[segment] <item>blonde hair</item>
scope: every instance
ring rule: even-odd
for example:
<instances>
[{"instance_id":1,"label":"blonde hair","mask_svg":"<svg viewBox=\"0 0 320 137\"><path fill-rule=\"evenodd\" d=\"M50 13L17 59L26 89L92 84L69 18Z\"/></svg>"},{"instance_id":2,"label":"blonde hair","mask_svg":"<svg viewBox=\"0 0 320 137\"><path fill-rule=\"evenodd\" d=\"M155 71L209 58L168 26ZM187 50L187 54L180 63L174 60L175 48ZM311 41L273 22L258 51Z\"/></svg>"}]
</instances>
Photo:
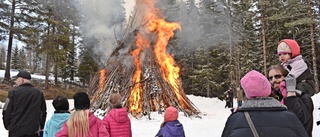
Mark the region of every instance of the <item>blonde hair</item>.
<instances>
[{"instance_id":1,"label":"blonde hair","mask_svg":"<svg viewBox=\"0 0 320 137\"><path fill-rule=\"evenodd\" d=\"M69 120L67 122L68 132L68 136L71 137L87 137L89 133L89 110L75 110L70 116Z\"/></svg>"}]
</instances>

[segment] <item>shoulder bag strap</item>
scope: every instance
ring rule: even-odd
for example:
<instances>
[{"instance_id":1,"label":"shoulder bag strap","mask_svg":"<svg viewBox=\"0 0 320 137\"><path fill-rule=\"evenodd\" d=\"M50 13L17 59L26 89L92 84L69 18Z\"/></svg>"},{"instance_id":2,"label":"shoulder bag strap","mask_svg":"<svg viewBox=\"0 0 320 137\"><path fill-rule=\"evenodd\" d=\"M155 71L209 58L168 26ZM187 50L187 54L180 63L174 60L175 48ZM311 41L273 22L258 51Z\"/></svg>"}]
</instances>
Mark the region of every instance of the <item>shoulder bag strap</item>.
<instances>
[{"instance_id":1,"label":"shoulder bag strap","mask_svg":"<svg viewBox=\"0 0 320 137\"><path fill-rule=\"evenodd\" d=\"M245 116L247 121L254 136L255 137L259 137L259 136L256 129L255 128L255 127L252 121L248 112L244 112Z\"/></svg>"}]
</instances>

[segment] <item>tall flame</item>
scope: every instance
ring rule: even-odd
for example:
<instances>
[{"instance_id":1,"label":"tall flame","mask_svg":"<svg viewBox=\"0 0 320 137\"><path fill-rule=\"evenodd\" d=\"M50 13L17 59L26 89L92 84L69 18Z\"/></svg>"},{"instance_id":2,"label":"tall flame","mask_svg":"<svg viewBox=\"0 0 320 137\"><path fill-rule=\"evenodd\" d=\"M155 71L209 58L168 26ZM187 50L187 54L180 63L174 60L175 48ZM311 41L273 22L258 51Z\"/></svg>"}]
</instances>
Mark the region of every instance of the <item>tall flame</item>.
<instances>
[{"instance_id":1,"label":"tall flame","mask_svg":"<svg viewBox=\"0 0 320 137\"><path fill-rule=\"evenodd\" d=\"M166 49L169 41L174 35L174 31L181 28L179 23L173 23L167 22L161 18L160 10L154 7L154 0L136 0L136 5L143 7L145 13L143 21L147 22L147 27L140 30L146 29L148 33L152 32L152 33L157 35L157 40L155 43L153 51L155 54L156 60L160 68L160 71L163 78L171 87L183 108L184 109L189 109L190 107L186 101L182 96L180 91L181 89L181 82L179 76L180 68L176 64L172 56L166 53ZM141 84L140 85L142 70L140 57L141 51L150 46L150 41L146 38L144 38L141 34L137 33L136 38L136 44L137 48L133 51L131 53L134 59L134 64L136 69L132 78L132 82L136 84L134 86L131 90L131 94L128 101L130 103L129 111L131 112L140 113L142 110L142 93L143 95Z\"/></svg>"},{"instance_id":2,"label":"tall flame","mask_svg":"<svg viewBox=\"0 0 320 137\"><path fill-rule=\"evenodd\" d=\"M182 30L179 23L169 23L162 19L157 19L150 22L149 23L148 27L151 32L156 32L158 37L158 39L154 47L154 52L156 56L157 62L159 64L162 75L166 82L170 83L169 84L173 89L180 103L184 109L188 109L189 108L188 104L183 98L180 93L179 89L181 88L179 84L181 83L179 76L180 69L176 64L172 56L167 53L166 52L166 48L168 44L169 39L173 37L174 35L174 30L178 29Z\"/></svg>"},{"instance_id":3,"label":"tall flame","mask_svg":"<svg viewBox=\"0 0 320 137\"><path fill-rule=\"evenodd\" d=\"M142 110L142 90L140 80L141 82L141 73L142 75L141 64L140 55L142 50L149 46L149 42L145 39L138 33L136 36L136 44L137 48L131 52L131 54L134 60L134 64L136 68L136 69L133 75L132 82L135 84L131 90L131 91L130 97L128 101L130 104L128 105L132 107L129 108L129 112L140 113Z\"/></svg>"}]
</instances>

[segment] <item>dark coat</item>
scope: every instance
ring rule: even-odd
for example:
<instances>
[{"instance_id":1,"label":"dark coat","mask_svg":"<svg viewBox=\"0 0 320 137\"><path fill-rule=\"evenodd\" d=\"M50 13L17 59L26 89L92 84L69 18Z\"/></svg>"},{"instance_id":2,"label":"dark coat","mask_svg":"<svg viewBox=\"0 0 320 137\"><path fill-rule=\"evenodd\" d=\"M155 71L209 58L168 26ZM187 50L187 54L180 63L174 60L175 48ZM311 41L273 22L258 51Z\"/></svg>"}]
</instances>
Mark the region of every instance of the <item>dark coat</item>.
<instances>
[{"instance_id":1,"label":"dark coat","mask_svg":"<svg viewBox=\"0 0 320 137\"><path fill-rule=\"evenodd\" d=\"M6 129L9 130L9 136L16 137L24 135L32 135L36 134L39 129L43 129L46 119L46 105L43 93L39 90L33 87L33 85L28 83L24 83L17 87L16 87L11 91L9 91L3 111L3 122Z\"/></svg>"},{"instance_id":2,"label":"dark coat","mask_svg":"<svg viewBox=\"0 0 320 137\"><path fill-rule=\"evenodd\" d=\"M166 122L164 125L159 131L156 136L157 137L185 137L184 128L183 130L183 125L177 120L174 121Z\"/></svg>"},{"instance_id":3,"label":"dark coat","mask_svg":"<svg viewBox=\"0 0 320 137\"><path fill-rule=\"evenodd\" d=\"M315 94L313 76L310 71L311 70L307 69L296 79L297 82L296 89L302 91L302 94L297 96L298 97L288 97L284 99L284 105L286 105L289 111L295 113L303 125L307 132L309 137L312 137L313 123L313 115L314 107L313 102L311 96Z\"/></svg>"},{"instance_id":4,"label":"dark coat","mask_svg":"<svg viewBox=\"0 0 320 137\"><path fill-rule=\"evenodd\" d=\"M309 137L312 137L313 123L313 112L314 108L312 100L309 94L302 92L303 93L299 96L292 96L285 98L284 99L284 105L286 105L289 111L294 113L296 115L303 125L307 132Z\"/></svg>"},{"instance_id":5,"label":"dark coat","mask_svg":"<svg viewBox=\"0 0 320 137\"><path fill-rule=\"evenodd\" d=\"M245 117L244 112L248 112L255 127L260 137L307 137L308 135L300 121L298 119L296 115L288 111L287 112L287 108L274 98L269 97L267 98L255 98L244 101L243 106L239 107L238 111L229 116L224 128L222 135L222 137L253 137L253 134L247 121Z\"/></svg>"}]
</instances>

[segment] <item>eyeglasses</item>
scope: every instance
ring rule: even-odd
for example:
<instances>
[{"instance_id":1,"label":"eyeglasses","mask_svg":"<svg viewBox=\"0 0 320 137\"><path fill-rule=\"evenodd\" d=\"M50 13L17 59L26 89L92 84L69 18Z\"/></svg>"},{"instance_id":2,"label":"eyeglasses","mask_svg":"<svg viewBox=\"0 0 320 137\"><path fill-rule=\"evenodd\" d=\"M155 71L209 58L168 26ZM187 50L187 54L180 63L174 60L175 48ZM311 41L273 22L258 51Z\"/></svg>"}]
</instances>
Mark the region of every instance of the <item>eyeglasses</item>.
<instances>
[{"instance_id":1,"label":"eyeglasses","mask_svg":"<svg viewBox=\"0 0 320 137\"><path fill-rule=\"evenodd\" d=\"M269 76L268 79L270 82L273 78L277 79L281 78L282 75L276 75L272 76Z\"/></svg>"}]
</instances>

